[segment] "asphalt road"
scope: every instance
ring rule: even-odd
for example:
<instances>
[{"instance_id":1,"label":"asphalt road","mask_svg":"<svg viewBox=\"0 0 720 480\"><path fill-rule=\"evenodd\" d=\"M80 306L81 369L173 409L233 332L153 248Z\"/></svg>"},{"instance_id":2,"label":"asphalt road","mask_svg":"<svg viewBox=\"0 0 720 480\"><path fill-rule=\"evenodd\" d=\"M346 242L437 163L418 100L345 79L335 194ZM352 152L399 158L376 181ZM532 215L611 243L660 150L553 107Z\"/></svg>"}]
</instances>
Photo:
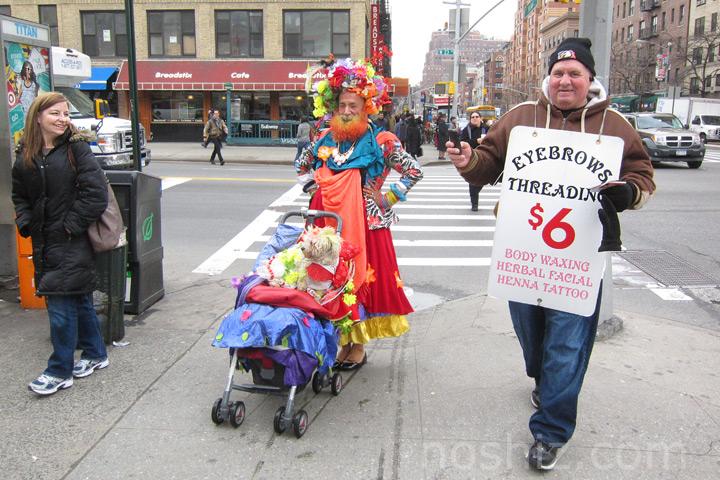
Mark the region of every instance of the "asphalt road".
<instances>
[{"instance_id":1,"label":"asphalt road","mask_svg":"<svg viewBox=\"0 0 720 480\"><path fill-rule=\"evenodd\" d=\"M167 291L176 291L207 280L225 282L250 270L256 254L274 229L273 213L295 209L307 204L307 199L291 189L295 184L292 169L285 165L227 165L223 167L187 162L153 162L145 172L165 178L167 188L163 192L162 228L165 251L165 282ZM392 229L404 284L415 292L415 305L423 306L485 292L494 224L491 209L500 194L499 189L483 189L479 213L470 212L466 186L450 166L426 166L426 177L409 196L408 202L396 210L402 221ZM720 146L710 145L705 163L699 170L690 170L683 164L661 164L656 170L657 193L642 210L622 213L623 243L627 250L659 252L657 261L663 261L666 252L687 263L678 274L700 273L720 283L720 252L716 244L720 228L716 222L720 208ZM720 329L720 295L715 285L663 287L644 271L614 255L614 301L618 310L656 314L676 320Z\"/></svg>"}]
</instances>

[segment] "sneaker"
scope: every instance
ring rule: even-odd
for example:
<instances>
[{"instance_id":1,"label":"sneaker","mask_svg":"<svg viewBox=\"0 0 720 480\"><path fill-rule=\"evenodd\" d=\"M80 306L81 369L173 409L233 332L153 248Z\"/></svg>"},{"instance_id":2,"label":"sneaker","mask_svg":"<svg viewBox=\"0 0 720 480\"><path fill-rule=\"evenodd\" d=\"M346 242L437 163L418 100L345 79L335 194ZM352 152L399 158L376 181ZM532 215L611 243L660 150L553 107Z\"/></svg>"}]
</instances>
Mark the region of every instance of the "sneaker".
<instances>
[{"instance_id":1,"label":"sneaker","mask_svg":"<svg viewBox=\"0 0 720 480\"><path fill-rule=\"evenodd\" d=\"M106 368L109 364L109 360L110 359L106 358L102 360L97 360L83 359L79 360L75 365L73 369L73 376L77 378L87 377L93 373L95 369L101 369Z\"/></svg>"},{"instance_id":2,"label":"sneaker","mask_svg":"<svg viewBox=\"0 0 720 480\"><path fill-rule=\"evenodd\" d=\"M550 470L554 468L558 458L559 447L553 447L540 440L536 440L529 450L526 458L531 467L537 470Z\"/></svg>"},{"instance_id":3,"label":"sneaker","mask_svg":"<svg viewBox=\"0 0 720 480\"><path fill-rule=\"evenodd\" d=\"M533 408L538 409L540 408L540 406L539 387L535 387L532 391L530 397L530 402Z\"/></svg>"},{"instance_id":4,"label":"sneaker","mask_svg":"<svg viewBox=\"0 0 720 480\"><path fill-rule=\"evenodd\" d=\"M73 384L73 379L72 377L65 379L51 376L44 373L39 376L39 377L28 384L28 389L39 395L50 395L61 389L65 389L70 388Z\"/></svg>"}]
</instances>

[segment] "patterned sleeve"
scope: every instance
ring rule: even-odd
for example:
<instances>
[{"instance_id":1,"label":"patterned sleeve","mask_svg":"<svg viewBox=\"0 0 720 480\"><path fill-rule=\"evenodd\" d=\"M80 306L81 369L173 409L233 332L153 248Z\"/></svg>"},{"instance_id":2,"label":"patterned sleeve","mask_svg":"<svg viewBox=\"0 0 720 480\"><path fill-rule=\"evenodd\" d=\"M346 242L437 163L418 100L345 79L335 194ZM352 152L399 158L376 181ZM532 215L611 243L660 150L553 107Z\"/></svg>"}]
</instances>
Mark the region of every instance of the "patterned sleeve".
<instances>
[{"instance_id":1,"label":"patterned sleeve","mask_svg":"<svg viewBox=\"0 0 720 480\"><path fill-rule=\"evenodd\" d=\"M314 151L315 142L312 142L308 147L304 149L299 157L294 161L294 166L297 176L298 183L304 186L314 178L313 169L314 157L312 152Z\"/></svg>"},{"instance_id":2,"label":"patterned sleeve","mask_svg":"<svg viewBox=\"0 0 720 480\"><path fill-rule=\"evenodd\" d=\"M396 182L390 185L390 191L396 196L398 200L403 201L406 199L406 195L414 185L423 178L423 172L419 162L415 159L403 149L399 142L396 142L394 148L385 152L385 163L387 167L396 170L400 175L400 179ZM391 201L390 204L395 203Z\"/></svg>"}]
</instances>

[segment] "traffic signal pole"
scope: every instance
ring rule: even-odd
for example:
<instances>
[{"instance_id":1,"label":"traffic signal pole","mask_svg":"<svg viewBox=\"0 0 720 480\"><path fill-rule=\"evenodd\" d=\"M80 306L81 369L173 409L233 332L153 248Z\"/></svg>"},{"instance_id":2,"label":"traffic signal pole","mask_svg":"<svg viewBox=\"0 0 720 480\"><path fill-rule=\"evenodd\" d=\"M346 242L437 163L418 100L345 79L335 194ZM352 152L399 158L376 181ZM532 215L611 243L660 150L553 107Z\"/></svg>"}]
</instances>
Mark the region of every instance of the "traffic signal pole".
<instances>
[{"instance_id":1,"label":"traffic signal pole","mask_svg":"<svg viewBox=\"0 0 720 480\"><path fill-rule=\"evenodd\" d=\"M500 0L488 10L464 32L460 34L461 13L460 8L462 6L469 6L471 5L461 3L461 0L455 0L455 2L446 1L445 4L455 5L456 10L455 29L455 35L453 53L453 81L455 84L456 92L453 96L452 112L457 118L458 114L459 72L460 43L474 27L499 5L504 2L504 0Z\"/></svg>"}]
</instances>

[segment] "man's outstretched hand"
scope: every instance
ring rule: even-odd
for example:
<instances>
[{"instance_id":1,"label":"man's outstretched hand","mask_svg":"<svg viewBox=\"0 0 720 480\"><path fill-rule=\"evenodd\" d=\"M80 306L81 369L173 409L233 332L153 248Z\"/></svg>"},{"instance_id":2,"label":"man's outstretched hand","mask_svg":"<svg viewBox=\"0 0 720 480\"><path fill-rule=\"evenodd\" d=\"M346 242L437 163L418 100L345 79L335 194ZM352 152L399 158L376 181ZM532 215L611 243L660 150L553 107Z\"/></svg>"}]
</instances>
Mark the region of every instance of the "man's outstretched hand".
<instances>
[{"instance_id":1,"label":"man's outstretched hand","mask_svg":"<svg viewBox=\"0 0 720 480\"><path fill-rule=\"evenodd\" d=\"M447 153L449 158L455 167L458 169L464 168L469 162L472 154L472 150L469 144L465 142L461 142L461 149L455 148L451 141L446 142Z\"/></svg>"}]
</instances>

